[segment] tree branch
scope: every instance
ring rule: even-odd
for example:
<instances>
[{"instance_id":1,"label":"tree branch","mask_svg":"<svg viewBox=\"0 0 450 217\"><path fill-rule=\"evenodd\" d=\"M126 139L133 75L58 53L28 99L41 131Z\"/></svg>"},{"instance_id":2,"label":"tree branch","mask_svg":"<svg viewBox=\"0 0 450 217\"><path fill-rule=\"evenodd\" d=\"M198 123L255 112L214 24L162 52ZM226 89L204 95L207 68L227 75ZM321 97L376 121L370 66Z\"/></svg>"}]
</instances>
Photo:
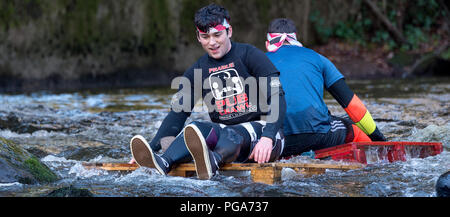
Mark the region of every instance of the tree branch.
<instances>
[{"instance_id":1,"label":"tree branch","mask_svg":"<svg viewBox=\"0 0 450 217\"><path fill-rule=\"evenodd\" d=\"M397 42L405 44L409 44L404 37L401 31L390 22L388 18L384 15L373 1L369 0L364 0L364 4L365 3L369 6L372 11L381 22L386 26L388 30L394 37Z\"/></svg>"}]
</instances>

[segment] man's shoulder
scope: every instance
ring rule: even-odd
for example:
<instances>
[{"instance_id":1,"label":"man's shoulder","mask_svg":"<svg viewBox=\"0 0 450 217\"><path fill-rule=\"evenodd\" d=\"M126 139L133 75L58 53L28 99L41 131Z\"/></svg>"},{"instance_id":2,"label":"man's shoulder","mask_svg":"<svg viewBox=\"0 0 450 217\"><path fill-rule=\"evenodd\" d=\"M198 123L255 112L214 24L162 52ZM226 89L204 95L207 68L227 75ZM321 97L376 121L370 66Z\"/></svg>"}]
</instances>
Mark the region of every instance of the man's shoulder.
<instances>
[{"instance_id":1,"label":"man's shoulder","mask_svg":"<svg viewBox=\"0 0 450 217\"><path fill-rule=\"evenodd\" d=\"M320 54L316 51L310 48L304 47L294 46L292 45L288 47L289 49L290 50L308 55L318 55Z\"/></svg>"},{"instance_id":2,"label":"man's shoulder","mask_svg":"<svg viewBox=\"0 0 450 217\"><path fill-rule=\"evenodd\" d=\"M183 76L190 78L193 78L194 74L194 70L197 69L202 69L205 65L207 61L208 57L208 54L206 54L197 59L197 61L192 64L184 73Z\"/></svg>"},{"instance_id":3,"label":"man's shoulder","mask_svg":"<svg viewBox=\"0 0 450 217\"><path fill-rule=\"evenodd\" d=\"M284 55L289 57L293 57L297 56L302 59L306 58L312 60L320 60L321 56L321 54L314 50L306 47L290 46L285 49L284 48L284 52L275 52L271 54L270 52L266 54L269 56L274 55L272 56L277 56L281 55L282 56Z\"/></svg>"}]
</instances>

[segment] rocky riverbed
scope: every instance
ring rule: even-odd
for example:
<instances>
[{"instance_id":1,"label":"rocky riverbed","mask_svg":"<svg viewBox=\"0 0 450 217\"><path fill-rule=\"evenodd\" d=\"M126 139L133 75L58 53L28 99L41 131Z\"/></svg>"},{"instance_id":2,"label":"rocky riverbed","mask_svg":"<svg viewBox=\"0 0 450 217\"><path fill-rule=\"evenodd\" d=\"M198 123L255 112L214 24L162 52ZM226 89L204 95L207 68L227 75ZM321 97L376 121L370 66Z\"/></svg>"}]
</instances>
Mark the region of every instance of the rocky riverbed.
<instances>
[{"instance_id":1,"label":"rocky riverbed","mask_svg":"<svg viewBox=\"0 0 450 217\"><path fill-rule=\"evenodd\" d=\"M13 179L2 181L0 185L0 196L45 196L57 189L84 189L89 191L95 196L300 196L387 196L426 197L435 196L434 185L439 176L450 169L450 126L449 121L450 81L448 77L407 80L348 80L350 85L367 106L380 129L391 141L416 141L441 142L445 145L442 154L424 159L410 158L405 162L387 163L383 162L370 165L363 169L344 172L329 170L324 174L311 177L304 177L287 170L283 171L281 182L274 185L252 183L248 175L222 174L209 181L202 181L195 178L167 177L159 175L152 169L141 168L131 173L109 172L98 170L87 170L80 163L85 162L126 162L130 159L129 142L133 135L140 134L150 139L154 136L169 108L171 96L175 90L165 89L126 89L67 92L36 92L28 94L0 94L0 134L2 145L14 143L28 153L44 164L59 178L55 181L47 182L25 182ZM344 110L327 94L324 98L332 114L345 115ZM208 116L197 106L197 110L188 121L196 119L208 120ZM313 162L314 160L304 157L289 158L289 162Z\"/></svg>"}]
</instances>

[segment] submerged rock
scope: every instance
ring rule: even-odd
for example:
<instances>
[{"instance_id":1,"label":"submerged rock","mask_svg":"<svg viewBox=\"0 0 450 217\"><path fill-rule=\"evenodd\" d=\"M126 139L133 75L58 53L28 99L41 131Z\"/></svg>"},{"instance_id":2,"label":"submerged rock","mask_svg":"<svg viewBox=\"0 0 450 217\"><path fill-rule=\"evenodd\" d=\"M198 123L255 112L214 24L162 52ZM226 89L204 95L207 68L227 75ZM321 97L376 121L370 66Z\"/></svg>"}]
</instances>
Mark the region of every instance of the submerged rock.
<instances>
[{"instance_id":1,"label":"submerged rock","mask_svg":"<svg viewBox=\"0 0 450 217\"><path fill-rule=\"evenodd\" d=\"M436 187L436 193L437 197L450 197L450 171L447 172L441 175L436 183L435 189Z\"/></svg>"},{"instance_id":2,"label":"submerged rock","mask_svg":"<svg viewBox=\"0 0 450 217\"><path fill-rule=\"evenodd\" d=\"M71 186L58 189L55 190L46 195L48 197L92 197L94 196L92 192L91 192L87 189L82 189L76 188L71 185Z\"/></svg>"},{"instance_id":3,"label":"submerged rock","mask_svg":"<svg viewBox=\"0 0 450 217\"><path fill-rule=\"evenodd\" d=\"M47 183L55 181L58 179L58 176L53 172L44 164L36 157L25 150L18 145L10 141L0 137L0 183L5 183L18 182L24 184Z\"/></svg>"},{"instance_id":4,"label":"submerged rock","mask_svg":"<svg viewBox=\"0 0 450 217\"><path fill-rule=\"evenodd\" d=\"M423 129L417 130L415 130L410 137L409 136L410 141L433 142L442 142L444 148L449 149L450 149L450 134L448 134L448 133L450 129L450 123L446 123L448 124L440 126L434 125L430 125Z\"/></svg>"}]
</instances>

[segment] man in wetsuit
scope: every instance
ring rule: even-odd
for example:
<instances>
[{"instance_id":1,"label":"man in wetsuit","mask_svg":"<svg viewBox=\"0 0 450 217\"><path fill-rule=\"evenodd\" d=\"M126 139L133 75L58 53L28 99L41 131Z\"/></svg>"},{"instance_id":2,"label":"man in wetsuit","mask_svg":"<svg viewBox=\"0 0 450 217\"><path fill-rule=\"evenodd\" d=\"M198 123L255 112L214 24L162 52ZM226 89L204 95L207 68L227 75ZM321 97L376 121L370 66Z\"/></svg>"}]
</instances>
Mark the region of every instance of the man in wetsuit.
<instances>
[{"instance_id":1,"label":"man in wetsuit","mask_svg":"<svg viewBox=\"0 0 450 217\"><path fill-rule=\"evenodd\" d=\"M284 93L278 80L279 72L262 51L250 45L231 41L232 29L230 22L230 17L226 9L215 4L211 4L197 11L195 15L195 24L197 28L197 38L206 53L184 73L180 79L179 92L173 96L171 110L164 120L152 141L148 144L142 136L138 135L132 138L130 146L133 157L131 163L135 161L141 166L156 168L162 174L167 174L175 164L194 161L197 174L200 179L210 179L216 172L222 164L233 162L249 162L249 159L262 163L276 160L281 154L283 147L282 125L286 108ZM195 121L184 127L184 123L190 115L195 104L201 96L206 105L212 122L202 121ZM177 136L162 156L155 153L161 149L161 139L170 136Z\"/></svg>"},{"instance_id":2,"label":"man in wetsuit","mask_svg":"<svg viewBox=\"0 0 450 217\"><path fill-rule=\"evenodd\" d=\"M287 110L284 123L284 131L286 142L283 157L300 154L304 152L326 148L350 142L381 141L386 140L376 125L369 112L361 101L346 84L344 77L334 65L334 64L325 57L310 49L306 48L297 40L295 23L291 20L280 18L272 21L269 26L267 36L266 47L268 51L267 55L280 72L280 80L284 89L287 106ZM332 116L323 100L324 88L332 95L345 110L351 120Z\"/></svg>"}]
</instances>

